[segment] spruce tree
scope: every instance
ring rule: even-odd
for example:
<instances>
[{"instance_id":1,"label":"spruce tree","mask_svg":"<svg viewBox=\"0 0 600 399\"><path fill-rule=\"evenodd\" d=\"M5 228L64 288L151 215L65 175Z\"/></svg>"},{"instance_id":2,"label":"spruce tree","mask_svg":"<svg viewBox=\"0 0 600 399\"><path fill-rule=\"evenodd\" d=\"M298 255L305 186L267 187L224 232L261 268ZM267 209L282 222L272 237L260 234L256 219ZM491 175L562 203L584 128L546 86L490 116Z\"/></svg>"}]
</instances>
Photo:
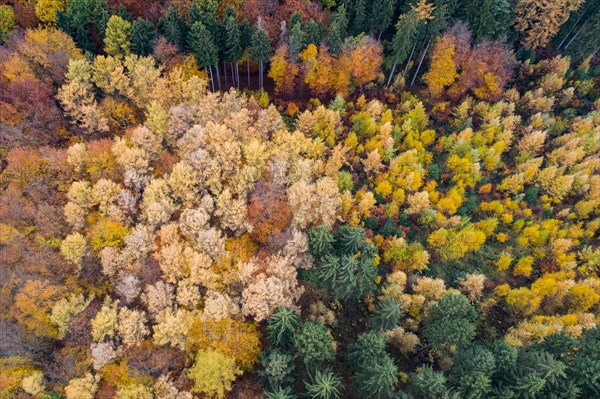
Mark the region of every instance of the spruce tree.
<instances>
[{"instance_id":1,"label":"spruce tree","mask_svg":"<svg viewBox=\"0 0 600 399\"><path fill-rule=\"evenodd\" d=\"M181 17L173 7L170 6L165 16L158 21L158 31L171 43L177 46L181 51L185 51L185 38L186 34L185 23Z\"/></svg>"},{"instance_id":2,"label":"spruce tree","mask_svg":"<svg viewBox=\"0 0 600 399\"><path fill-rule=\"evenodd\" d=\"M376 33L379 41L383 32L390 26L395 9L396 4L396 0L375 0L372 4L371 12L369 20L370 33L375 35Z\"/></svg>"},{"instance_id":3,"label":"spruce tree","mask_svg":"<svg viewBox=\"0 0 600 399\"><path fill-rule=\"evenodd\" d=\"M299 317L290 309L286 307L280 307L270 316L267 322L267 334L273 345L281 347L286 347L291 341L300 324Z\"/></svg>"},{"instance_id":4,"label":"spruce tree","mask_svg":"<svg viewBox=\"0 0 600 399\"><path fill-rule=\"evenodd\" d=\"M356 36L366 31L367 18L366 11L366 5L365 0L353 0L353 18L351 26L353 35Z\"/></svg>"},{"instance_id":5,"label":"spruce tree","mask_svg":"<svg viewBox=\"0 0 600 399\"><path fill-rule=\"evenodd\" d=\"M408 58L412 48L415 44L417 36L417 29L419 26L419 17L415 10L411 10L407 13L401 15L396 24L396 33L389 44L390 54L387 58L387 63L393 67L388 78L387 85L389 86L392 82L397 65L403 63Z\"/></svg>"},{"instance_id":6,"label":"spruce tree","mask_svg":"<svg viewBox=\"0 0 600 399\"><path fill-rule=\"evenodd\" d=\"M212 67L217 65L218 59L217 49L215 45L211 34L205 26L200 21L196 21L192 25L188 34L188 46L190 50L195 57L199 65L204 68L208 68L211 77L213 92L214 90L214 83L212 74Z\"/></svg>"},{"instance_id":7,"label":"spruce tree","mask_svg":"<svg viewBox=\"0 0 600 399\"><path fill-rule=\"evenodd\" d=\"M313 44L318 47L321 42L323 34L323 24L319 22L314 20L310 20L306 25L306 30L304 47L309 44Z\"/></svg>"},{"instance_id":8,"label":"spruce tree","mask_svg":"<svg viewBox=\"0 0 600 399\"><path fill-rule=\"evenodd\" d=\"M341 378L329 369L323 369L317 368L313 374L304 382L307 393L311 399L339 399L341 396L341 392L343 388Z\"/></svg>"},{"instance_id":9,"label":"spruce tree","mask_svg":"<svg viewBox=\"0 0 600 399\"><path fill-rule=\"evenodd\" d=\"M225 17L224 22L225 31L226 35L225 40L225 60L229 62L231 65L233 80L233 84L239 86L239 73L237 61L243 56L243 49L241 43L241 34L239 25L234 15L231 14Z\"/></svg>"},{"instance_id":10,"label":"spruce tree","mask_svg":"<svg viewBox=\"0 0 600 399\"><path fill-rule=\"evenodd\" d=\"M346 13L346 9L344 5L341 5L335 13L333 13L330 22L328 29L328 44L331 54L338 54L341 52L346 35L348 27L348 19Z\"/></svg>"},{"instance_id":11,"label":"spruce tree","mask_svg":"<svg viewBox=\"0 0 600 399\"><path fill-rule=\"evenodd\" d=\"M292 55L298 55L304 48L306 41L306 33L303 27L303 23L302 18L300 14L296 12L290 18L288 23L289 33L289 49Z\"/></svg>"},{"instance_id":12,"label":"spruce tree","mask_svg":"<svg viewBox=\"0 0 600 399\"><path fill-rule=\"evenodd\" d=\"M131 42L131 48L132 52L141 56L147 56L152 53L156 37L156 29L151 21L141 18L137 18L132 24L130 32Z\"/></svg>"},{"instance_id":13,"label":"spruce tree","mask_svg":"<svg viewBox=\"0 0 600 399\"><path fill-rule=\"evenodd\" d=\"M249 52L251 57L254 61L259 63L259 86L262 91L264 83L263 77L264 75L264 63L269 60L272 52L271 40L267 33L260 25L253 34L251 38Z\"/></svg>"}]
</instances>

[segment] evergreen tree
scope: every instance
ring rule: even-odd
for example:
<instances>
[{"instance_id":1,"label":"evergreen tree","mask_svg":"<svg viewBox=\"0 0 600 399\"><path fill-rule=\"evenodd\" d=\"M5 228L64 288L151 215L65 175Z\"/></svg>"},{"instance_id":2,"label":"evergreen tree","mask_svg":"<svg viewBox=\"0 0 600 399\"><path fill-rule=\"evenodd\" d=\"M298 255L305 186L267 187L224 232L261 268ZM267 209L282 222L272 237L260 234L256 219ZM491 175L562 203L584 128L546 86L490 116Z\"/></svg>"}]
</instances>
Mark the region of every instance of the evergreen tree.
<instances>
[{"instance_id":1,"label":"evergreen tree","mask_svg":"<svg viewBox=\"0 0 600 399\"><path fill-rule=\"evenodd\" d=\"M288 23L289 33L289 49L292 55L298 55L304 48L306 41L306 35L305 31L303 27L303 23L302 18L300 14L296 12L290 18Z\"/></svg>"},{"instance_id":2,"label":"evergreen tree","mask_svg":"<svg viewBox=\"0 0 600 399\"><path fill-rule=\"evenodd\" d=\"M213 92L214 90L214 84L212 68L218 64L218 58L217 49L215 45L211 34L205 26L199 21L193 23L189 31L187 40L190 51L194 55L199 66L204 68L208 68L211 79Z\"/></svg>"},{"instance_id":3,"label":"evergreen tree","mask_svg":"<svg viewBox=\"0 0 600 399\"><path fill-rule=\"evenodd\" d=\"M323 32L323 24L320 22L314 20L310 20L306 25L306 30L304 48L309 44L313 44L318 47L319 47L322 40Z\"/></svg>"},{"instance_id":4,"label":"evergreen tree","mask_svg":"<svg viewBox=\"0 0 600 399\"><path fill-rule=\"evenodd\" d=\"M358 341L348 346L348 360L351 366L355 371L353 378L354 383L364 398L380 399L389 398L392 394L398 381L398 370L392 359L385 350L386 340L383 335L376 333L370 332L361 337Z\"/></svg>"},{"instance_id":5,"label":"evergreen tree","mask_svg":"<svg viewBox=\"0 0 600 399\"><path fill-rule=\"evenodd\" d=\"M294 358L289 354L276 349L273 349L263 353L261 356L261 363L264 367L257 372L265 388L274 389L293 385L294 379L293 373L295 368L294 363Z\"/></svg>"},{"instance_id":6,"label":"evergreen tree","mask_svg":"<svg viewBox=\"0 0 600 399\"><path fill-rule=\"evenodd\" d=\"M194 24L196 22L202 22L202 14L199 7L195 1L191 4L190 10L188 16L188 22L190 26Z\"/></svg>"},{"instance_id":7,"label":"evergreen tree","mask_svg":"<svg viewBox=\"0 0 600 399\"><path fill-rule=\"evenodd\" d=\"M121 17L123 19L127 21L132 22L132 18L131 16L123 4L119 4L118 12L117 15Z\"/></svg>"},{"instance_id":8,"label":"evergreen tree","mask_svg":"<svg viewBox=\"0 0 600 399\"><path fill-rule=\"evenodd\" d=\"M387 59L388 62L392 67L387 83L388 87L391 84L397 65L406 61L410 53L414 52L414 48L417 36L419 21L418 15L415 10L412 10L407 13L400 16L396 25L396 32L389 44L390 54Z\"/></svg>"},{"instance_id":9,"label":"evergreen tree","mask_svg":"<svg viewBox=\"0 0 600 399\"><path fill-rule=\"evenodd\" d=\"M333 345L333 341L326 327L321 322L311 321L307 321L302 324L297 334L293 335L293 344L299 358L306 367L317 367L319 363L330 361L334 359Z\"/></svg>"},{"instance_id":10,"label":"evergreen tree","mask_svg":"<svg viewBox=\"0 0 600 399\"><path fill-rule=\"evenodd\" d=\"M371 324L374 330L390 330L397 326L402 316L402 312L398 304L394 300L390 299L386 299L385 301L379 303L375 310L374 314L371 319Z\"/></svg>"},{"instance_id":11,"label":"evergreen tree","mask_svg":"<svg viewBox=\"0 0 600 399\"><path fill-rule=\"evenodd\" d=\"M286 307L280 307L270 316L267 322L267 334L274 346L285 347L290 344L293 336L297 330L300 324L299 317L290 309Z\"/></svg>"},{"instance_id":12,"label":"evergreen tree","mask_svg":"<svg viewBox=\"0 0 600 399\"><path fill-rule=\"evenodd\" d=\"M328 43L331 54L338 54L341 52L346 35L348 27L348 19L346 13L346 9L344 5L341 5L338 9L331 17L330 22L328 29Z\"/></svg>"},{"instance_id":13,"label":"evergreen tree","mask_svg":"<svg viewBox=\"0 0 600 399\"><path fill-rule=\"evenodd\" d=\"M251 42L253 31L252 27L247 20L243 20L240 24L241 45L244 50L246 60L247 70L247 84L248 90L250 87L250 50Z\"/></svg>"},{"instance_id":14,"label":"evergreen tree","mask_svg":"<svg viewBox=\"0 0 600 399\"><path fill-rule=\"evenodd\" d=\"M379 41L383 32L390 26L393 16L395 10L396 2L395 0L375 0L372 4L371 12L369 20L369 30L373 35L377 34Z\"/></svg>"},{"instance_id":15,"label":"evergreen tree","mask_svg":"<svg viewBox=\"0 0 600 399\"><path fill-rule=\"evenodd\" d=\"M279 387L271 391L265 391L264 395L265 399L296 399L297 397L293 392L292 387L288 387L282 388L283 387Z\"/></svg>"},{"instance_id":16,"label":"evergreen tree","mask_svg":"<svg viewBox=\"0 0 600 399\"><path fill-rule=\"evenodd\" d=\"M309 376L309 379L304 382L309 397L313 399L339 399L343 388L341 379L329 369L322 370L317 368L313 375Z\"/></svg>"},{"instance_id":17,"label":"evergreen tree","mask_svg":"<svg viewBox=\"0 0 600 399\"><path fill-rule=\"evenodd\" d=\"M106 53L120 59L122 59L130 53L131 44L130 41L130 37L131 23L117 15L113 15L108 21L104 41L104 49Z\"/></svg>"},{"instance_id":18,"label":"evergreen tree","mask_svg":"<svg viewBox=\"0 0 600 399\"><path fill-rule=\"evenodd\" d=\"M258 27L251 37L249 52L250 56L254 61L259 63L259 86L262 91L264 82L264 65L269 59L273 50L271 44L271 39L259 23Z\"/></svg>"},{"instance_id":19,"label":"evergreen tree","mask_svg":"<svg viewBox=\"0 0 600 399\"><path fill-rule=\"evenodd\" d=\"M173 7L169 7L165 16L160 19L158 23L158 31L171 43L177 46L181 51L185 51L185 38L186 34L185 23L181 17Z\"/></svg>"},{"instance_id":20,"label":"evergreen tree","mask_svg":"<svg viewBox=\"0 0 600 399\"><path fill-rule=\"evenodd\" d=\"M454 294L449 294L444 296L436 303L430 307L428 314L424 321L425 329L425 336L433 346L451 346L455 345L460 347L469 343L475 335L477 316L476 312L473 306L465 296Z\"/></svg>"},{"instance_id":21,"label":"evergreen tree","mask_svg":"<svg viewBox=\"0 0 600 399\"><path fill-rule=\"evenodd\" d=\"M365 0L353 0L353 8L352 13L353 17L351 27L352 35L357 36L361 33L365 32L367 24L366 5Z\"/></svg>"},{"instance_id":22,"label":"evergreen tree","mask_svg":"<svg viewBox=\"0 0 600 399\"><path fill-rule=\"evenodd\" d=\"M243 56L243 49L241 43L241 34L239 25L234 14L229 13L224 19L225 33L225 44L224 59L231 64L233 84L239 86L239 73L237 61Z\"/></svg>"},{"instance_id":23,"label":"evergreen tree","mask_svg":"<svg viewBox=\"0 0 600 399\"><path fill-rule=\"evenodd\" d=\"M132 24L130 32L131 42L131 49L133 53L143 56L147 56L152 53L156 38L156 29L151 21L141 18L137 18Z\"/></svg>"}]
</instances>

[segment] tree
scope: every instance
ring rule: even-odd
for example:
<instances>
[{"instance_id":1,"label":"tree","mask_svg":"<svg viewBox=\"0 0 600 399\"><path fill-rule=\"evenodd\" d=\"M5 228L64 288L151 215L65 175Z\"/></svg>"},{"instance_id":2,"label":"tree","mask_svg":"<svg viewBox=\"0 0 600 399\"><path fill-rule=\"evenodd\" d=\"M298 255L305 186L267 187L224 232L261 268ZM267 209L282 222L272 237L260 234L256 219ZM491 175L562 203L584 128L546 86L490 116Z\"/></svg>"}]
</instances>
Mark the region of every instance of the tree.
<instances>
[{"instance_id":1,"label":"tree","mask_svg":"<svg viewBox=\"0 0 600 399\"><path fill-rule=\"evenodd\" d=\"M152 53L156 39L157 31L151 21L142 18L138 18L132 22L130 31L131 45L131 50L132 52L141 56L148 56Z\"/></svg>"},{"instance_id":2,"label":"tree","mask_svg":"<svg viewBox=\"0 0 600 399\"><path fill-rule=\"evenodd\" d=\"M474 308L466 297L462 295L452 294L448 294L443 296L440 300L429 308L428 313L424 321L425 329L425 335L431 344L438 346L452 345L463 346L469 343L474 336L477 325L477 315Z\"/></svg>"},{"instance_id":3,"label":"tree","mask_svg":"<svg viewBox=\"0 0 600 399\"><path fill-rule=\"evenodd\" d=\"M453 38L448 35L444 35L437 39L432 54L432 59L430 69L423 77L427 85L429 92L433 98L437 98L441 97L446 87L452 84L459 75L456 69L456 64L454 60L455 50L455 46Z\"/></svg>"},{"instance_id":4,"label":"tree","mask_svg":"<svg viewBox=\"0 0 600 399\"><path fill-rule=\"evenodd\" d=\"M181 52L185 49L185 24L182 18L173 7L169 7L165 16L158 21L158 31L172 44L178 47Z\"/></svg>"},{"instance_id":5,"label":"tree","mask_svg":"<svg viewBox=\"0 0 600 399\"><path fill-rule=\"evenodd\" d=\"M202 349L197 352L194 365L189 370L189 377L194 383L193 391L199 393L205 394L212 398L223 399L227 393L232 389L232 383L239 374L243 373L240 369L236 367L234 360L229 358L218 351L210 349L206 350Z\"/></svg>"},{"instance_id":6,"label":"tree","mask_svg":"<svg viewBox=\"0 0 600 399\"><path fill-rule=\"evenodd\" d=\"M291 343L292 339L300 324L299 317L290 309L286 307L280 307L270 316L267 322L267 334L273 345L280 347L285 347Z\"/></svg>"},{"instance_id":7,"label":"tree","mask_svg":"<svg viewBox=\"0 0 600 399\"><path fill-rule=\"evenodd\" d=\"M66 2L63 0L41 0L36 3L35 7L35 11L36 15L41 22L47 24L55 24L57 21L57 13L58 11L62 12L66 11Z\"/></svg>"},{"instance_id":8,"label":"tree","mask_svg":"<svg viewBox=\"0 0 600 399\"><path fill-rule=\"evenodd\" d=\"M328 45L330 49L332 54L338 54L341 52L343 44L348 28L348 20L346 12L345 4L342 4L331 17L328 29Z\"/></svg>"},{"instance_id":9,"label":"tree","mask_svg":"<svg viewBox=\"0 0 600 399\"><path fill-rule=\"evenodd\" d=\"M387 59L388 63L392 65L392 69L387 82L388 87L390 85L397 65L404 62L414 50L414 46L417 34L417 29L419 25L419 18L417 13L413 8L411 11L400 16L396 24L396 32L389 44L391 52ZM413 46L413 50L409 49Z\"/></svg>"},{"instance_id":10,"label":"tree","mask_svg":"<svg viewBox=\"0 0 600 399\"><path fill-rule=\"evenodd\" d=\"M339 376L338 376L329 369L323 369L317 368L312 376L311 374L308 379L304 383L309 396L313 399L339 399L341 396L341 392L343 388L342 382Z\"/></svg>"},{"instance_id":11,"label":"tree","mask_svg":"<svg viewBox=\"0 0 600 399\"><path fill-rule=\"evenodd\" d=\"M214 83L212 70L213 66L218 70L218 52L211 34L205 26L199 21L192 24L188 34L188 46L195 57L199 65L204 68L209 68L213 92L214 90Z\"/></svg>"},{"instance_id":12,"label":"tree","mask_svg":"<svg viewBox=\"0 0 600 399\"><path fill-rule=\"evenodd\" d=\"M292 341L297 354L305 366L315 366L319 363L330 361L334 359L334 344L330 334L326 327L321 322L307 321L302 324L296 335L294 335Z\"/></svg>"},{"instance_id":13,"label":"tree","mask_svg":"<svg viewBox=\"0 0 600 399\"><path fill-rule=\"evenodd\" d=\"M274 80L275 88L275 93L279 95L291 97L297 89L297 79L300 72L300 68L291 58L289 54L288 48L286 45L282 45L277 48L275 53L270 60L270 68L267 76Z\"/></svg>"},{"instance_id":14,"label":"tree","mask_svg":"<svg viewBox=\"0 0 600 399\"><path fill-rule=\"evenodd\" d=\"M231 63L233 84L239 88L239 70L237 62L243 55L243 50L241 40L241 35L240 26L236 19L235 14L227 16L224 20L225 32L225 37L224 60Z\"/></svg>"},{"instance_id":15,"label":"tree","mask_svg":"<svg viewBox=\"0 0 600 399\"><path fill-rule=\"evenodd\" d=\"M271 57L272 51L271 40L270 38L260 24L252 34L250 43L249 54L254 61L259 63L259 86L262 91L264 83L263 77L264 73L264 64Z\"/></svg>"},{"instance_id":16,"label":"tree","mask_svg":"<svg viewBox=\"0 0 600 399\"><path fill-rule=\"evenodd\" d=\"M382 399L390 397L398 381L398 370L392 359L385 350L386 340L382 334L370 332L361 337L358 341L348 346L348 360L351 366L355 371L353 378L354 383L365 398Z\"/></svg>"},{"instance_id":17,"label":"tree","mask_svg":"<svg viewBox=\"0 0 600 399\"><path fill-rule=\"evenodd\" d=\"M528 49L535 49L547 46L550 41L558 32L561 26L566 22L569 17L570 13L578 9L584 2L584 0L572 0L568 1L556 0L544 1L546 0L520 0L515 7L516 18L515 27L521 34L521 43Z\"/></svg>"},{"instance_id":18,"label":"tree","mask_svg":"<svg viewBox=\"0 0 600 399\"><path fill-rule=\"evenodd\" d=\"M395 301L391 299L387 299L384 301L379 303L376 309L374 314L371 319L371 324L375 330L391 330L398 325L402 316L402 312L399 305Z\"/></svg>"},{"instance_id":19,"label":"tree","mask_svg":"<svg viewBox=\"0 0 600 399\"><path fill-rule=\"evenodd\" d=\"M293 373L295 368L293 356L277 349L271 349L271 350L263 352L261 359L261 364L263 365L264 369L257 371L264 384L271 389L275 389L292 385L294 381Z\"/></svg>"},{"instance_id":20,"label":"tree","mask_svg":"<svg viewBox=\"0 0 600 399\"><path fill-rule=\"evenodd\" d=\"M4 41L6 37L15 27L15 21L16 23L15 14L12 5L8 5L0 5L0 41Z\"/></svg>"},{"instance_id":21,"label":"tree","mask_svg":"<svg viewBox=\"0 0 600 399\"><path fill-rule=\"evenodd\" d=\"M371 13L369 19L369 29L372 34L378 34L378 41L380 40L383 33L390 25L396 6L396 0L377 0L372 4Z\"/></svg>"}]
</instances>

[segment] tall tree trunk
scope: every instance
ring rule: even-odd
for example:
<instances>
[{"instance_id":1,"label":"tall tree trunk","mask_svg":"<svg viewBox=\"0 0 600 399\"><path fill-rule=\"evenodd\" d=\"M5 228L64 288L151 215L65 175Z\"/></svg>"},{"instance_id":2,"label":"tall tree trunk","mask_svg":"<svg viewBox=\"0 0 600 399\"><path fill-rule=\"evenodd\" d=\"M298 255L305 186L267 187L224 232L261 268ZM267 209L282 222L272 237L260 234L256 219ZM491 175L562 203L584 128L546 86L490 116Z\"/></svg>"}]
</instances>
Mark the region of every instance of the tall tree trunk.
<instances>
[{"instance_id":1,"label":"tall tree trunk","mask_svg":"<svg viewBox=\"0 0 600 399\"><path fill-rule=\"evenodd\" d=\"M414 76L411 82L411 86L413 85L415 80L418 75L420 69L428 50L431 40L431 38L427 43L427 45L424 51Z\"/></svg>"},{"instance_id":2,"label":"tall tree trunk","mask_svg":"<svg viewBox=\"0 0 600 399\"><path fill-rule=\"evenodd\" d=\"M212 70L212 68L209 64L208 69L209 67L209 74L211 83L211 87L213 94L215 89L214 86L214 82ZM205 69L206 71L206 68Z\"/></svg>"},{"instance_id":3,"label":"tall tree trunk","mask_svg":"<svg viewBox=\"0 0 600 399\"><path fill-rule=\"evenodd\" d=\"M224 59L223 61L224 78L225 80L225 87L227 87L229 86L227 76L227 72L226 63Z\"/></svg>"},{"instance_id":4,"label":"tall tree trunk","mask_svg":"<svg viewBox=\"0 0 600 399\"><path fill-rule=\"evenodd\" d=\"M560 49L566 40L572 32L574 30L581 19L583 15L583 14L579 16L579 17L573 26L558 45L556 50L560 50Z\"/></svg>"},{"instance_id":5,"label":"tall tree trunk","mask_svg":"<svg viewBox=\"0 0 600 399\"><path fill-rule=\"evenodd\" d=\"M250 90L250 76L249 59L249 55L248 52L246 56L247 60L247 70L248 90Z\"/></svg>"},{"instance_id":6,"label":"tall tree trunk","mask_svg":"<svg viewBox=\"0 0 600 399\"><path fill-rule=\"evenodd\" d=\"M403 77L405 77L409 67L410 63L412 59L413 54L417 44L416 40L414 44L410 54L403 73Z\"/></svg>"},{"instance_id":7,"label":"tall tree trunk","mask_svg":"<svg viewBox=\"0 0 600 399\"><path fill-rule=\"evenodd\" d=\"M394 63L392 69L388 78L388 80L386 86L389 87L391 83L393 77L397 64L398 63Z\"/></svg>"},{"instance_id":8,"label":"tall tree trunk","mask_svg":"<svg viewBox=\"0 0 600 399\"><path fill-rule=\"evenodd\" d=\"M217 74L218 88L221 93L222 90L221 85L220 74L218 62L218 60L215 68Z\"/></svg>"},{"instance_id":9,"label":"tall tree trunk","mask_svg":"<svg viewBox=\"0 0 600 399\"><path fill-rule=\"evenodd\" d=\"M589 20L589 17L579 29L570 41L566 44L564 49L567 50L571 44L578 36L584 27L585 27Z\"/></svg>"},{"instance_id":10,"label":"tall tree trunk","mask_svg":"<svg viewBox=\"0 0 600 399\"><path fill-rule=\"evenodd\" d=\"M380 43L381 37L384 29L381 29L378 36L378 43Z\"/></svg>"},{"instance_id":11,"label":"tall tree trunk","mask_svg":"<svg viewBox=\"0 0 600 399\"><path fill-rule=\"evenodd\" d=\"M264 87L264 72L263 74L264 68L264 64L262 59L260 62L259 69L261 70L259 71L260 77L260 90L262 91Z\"/></svg>"},{"instance_id":12,"label":"tall tree trunk","mask_svg":"<svg viewBox=\"0 0 600 399\"><path fill-rule=\"evenodd\" d=\"M230 63L230 64L232 79L232 87L235 87L236 83L235 80L235 76L233 62Z\"/></svg>"},{"instance_id":13,"label":"tall tree trunk","mask_svg":"<svg viewBox=\"0 0 600 399\"><path fill-rule=\"evenodd\" d=\"M237 87L238 89L240 88L240 84L239 67L239 63L236 62L235 66L236 68L237 83Z\"/></svg>"}]
</instances>

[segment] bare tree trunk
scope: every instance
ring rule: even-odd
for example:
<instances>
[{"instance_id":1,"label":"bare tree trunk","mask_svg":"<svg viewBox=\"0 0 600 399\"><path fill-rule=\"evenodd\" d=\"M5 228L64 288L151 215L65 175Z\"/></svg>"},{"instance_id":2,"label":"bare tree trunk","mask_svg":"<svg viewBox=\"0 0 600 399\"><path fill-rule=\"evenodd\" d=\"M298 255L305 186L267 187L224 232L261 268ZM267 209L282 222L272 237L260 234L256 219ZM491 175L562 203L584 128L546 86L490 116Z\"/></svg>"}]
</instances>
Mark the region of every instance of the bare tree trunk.
<instances>
[{"instance_id":1,"label":"bare tree trunk","mask_svg":"<svg viewBox=\"0 0 600 399\"><path fill-rule=\"evenodd\" d=\"M221 85L220 74L218 63L218 60L217 62L217 66L216 64L215 69L217 74L218 86L219 91L222 91Z\"/></svg>"},{"instance_id":2,"label":"bare tree trunk","mask_svg":"<svg viewBox=\"0 0 600 399\"><path fill-rule=\"evenodd\" d=\"M388 78L388 80L386 86L389 87L391 83L393 76L397 65L398 64L394 63L392 69Z\"/></svg>"},{"instance_id":3,"label":"bare tree trunk","mask_svg":"<svg viewBox=\"0 0 600 399\"><path fill-rule=\"evenodd\" d=\"M213 94L215 90L214 85L214 80L212 70L212 68L209 64L209 74L211 82L211 87ZM205 69L206 71L206 68Z\"/></svg>"},{"instance_id":4,"label":"bare tree trunk","mask_svg":"<svg viewBox=\"0 0 600 399\"><path fill-rule=\"evenodd\" d=\"M226 63L224 59L223 61L223 66L225 82L225 87L227 87L229 86L227 78L227 74Z\"/></svg>"},{"instance_id":5,"label":"bare tree trunk","mask_svg":"<svg viewBox=\"0 0 600 399\"><path fill-rule=\"evenodd\" d=\"M248 86L248 90L250 90L250 75L249 60L249 56L248 52L246 56L247 60L247 74Z\"/></svg>"},{"instance_id":6,"label":"bare tree trunk","mask_svg":"<svg viewBox=\"0 0 600 399\"><path fill-rule=\"evenodd\" d=\"M414 44L410 54L403 73L403 76L404 78L408 70L410 63L412 59L413 54L417 44L416 40Z\"/></svg>"},{"instance_id":7,"label":"bare tree trunk","mask_svg":"<svg viewBox=\"0 0 600 399\"><path fill-rule=\"evenodd\" d=\"M579 16L579 17L573 26L565 36L559 44L556 50L560 50L560 49L566 40L575 28L581 19L583 15L583 14Z\"/></svg>"},{"instance_id":8,"label":"bare tree trunk","mask_svg":"<svg viewBox=\"0 0 600 399\"><path fill-rule=\"evenodd\" d=\"M240 84L239 69L239 64L236 62L235 66L236 70L237 83L237 87L238 89L240 88Z\"/></svg>"},{"instance_id":9,"label":"bare tree trunk","mask_svg":"<svg viewBox=\"0 0 600 399\"><path fill-rule=\"evenodd\" d=\"M233 62L230 62L231 73L232 77L232 87L235 87L236 84L235 80L235 76Z\"/></svg>"},{"instance_id":10,"label":"bare tree trunk","mask_svg":"<svg viewBox=\"0 0 600 399\"><path fill-rule=\"evenodd\" d=\"M418 75L420 69L428 50L430 44L431 38L427 43L427 45L424 51L421 59L419 63L416 71L411 82L411 86L413 85L415 80Z\"/></svg>"},{"instance_id":11,"label":"bare tree trunk","mask_svg":"<svg viewBox=\"0 0 600 399\"><path fill-rule=\"evenodd\" d=\"M584 27L585 27L589 20L589 17L579 29L573 37L566 45L564 49L567 50L571 44L578 36Z\"/></svg>"}]
</instances>

